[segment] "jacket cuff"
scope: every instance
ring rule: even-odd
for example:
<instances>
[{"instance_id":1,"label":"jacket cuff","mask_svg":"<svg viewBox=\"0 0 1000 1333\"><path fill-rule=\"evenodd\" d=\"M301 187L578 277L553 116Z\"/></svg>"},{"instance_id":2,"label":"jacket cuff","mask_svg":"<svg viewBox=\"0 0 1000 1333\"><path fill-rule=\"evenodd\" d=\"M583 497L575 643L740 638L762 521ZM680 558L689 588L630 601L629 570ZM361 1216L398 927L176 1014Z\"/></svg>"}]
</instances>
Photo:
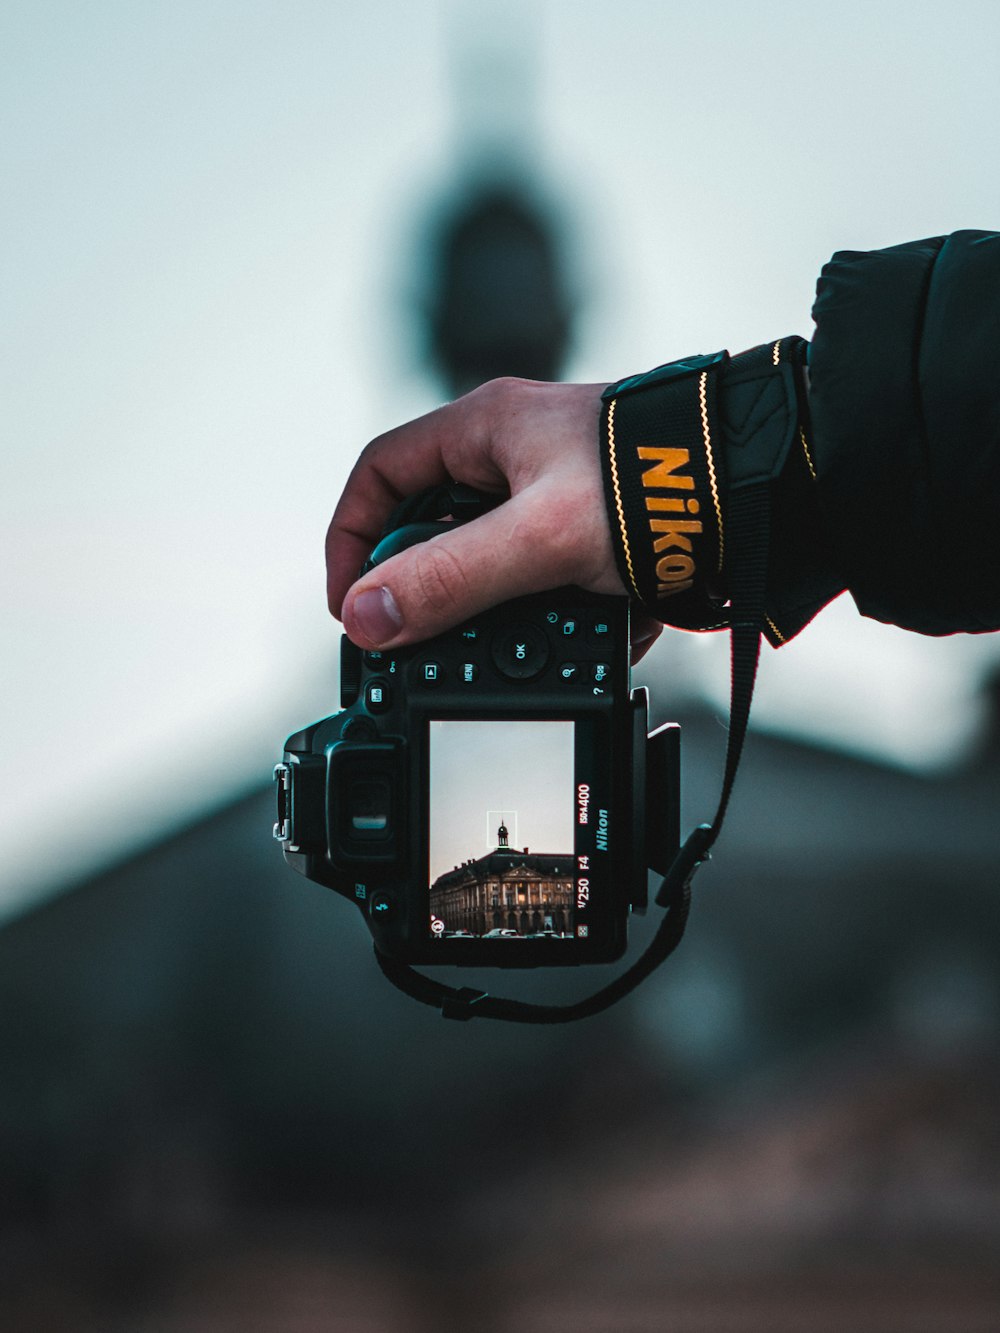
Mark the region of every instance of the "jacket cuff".
<instances>
[{"instance_id":1,"label":"jacket cuff","mask_svg":"<svg viewBox=\"0 0 1000 1333\"><path fill-rule=\"evenodd\" d=\"M810 359L810 404L815 430L814 459L825 513L850 590L862 614L929 635L1000 629L1000 561L997 557L996 510L1000 494L1000 395L996 390L996 362L1000 339L1000 234L965 231L870 252L841 251L822 269L813 313L817 326Z\"/></svg>"}]
</instances>

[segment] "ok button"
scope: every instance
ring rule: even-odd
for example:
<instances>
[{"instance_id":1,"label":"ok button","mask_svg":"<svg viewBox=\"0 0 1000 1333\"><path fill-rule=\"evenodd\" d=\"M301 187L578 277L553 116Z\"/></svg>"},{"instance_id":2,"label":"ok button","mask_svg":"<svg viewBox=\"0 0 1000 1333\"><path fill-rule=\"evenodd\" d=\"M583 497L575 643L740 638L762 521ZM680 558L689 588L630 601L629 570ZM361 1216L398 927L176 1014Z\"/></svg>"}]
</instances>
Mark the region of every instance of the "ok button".
<instances>
[{"instance_id":1,"label":"ok button","mask_svg":"<svg viewBox=\"0 0 1000 1333\"><path fill-rule=\"evenodd\" d=\"M515 624L501 630L492 640L492 657L497 670L507 678L515 680L529 680L537 676L547 665L549 658L549 648L547 636L543 631L531 624Z\"/></svg>"}]
</instances>

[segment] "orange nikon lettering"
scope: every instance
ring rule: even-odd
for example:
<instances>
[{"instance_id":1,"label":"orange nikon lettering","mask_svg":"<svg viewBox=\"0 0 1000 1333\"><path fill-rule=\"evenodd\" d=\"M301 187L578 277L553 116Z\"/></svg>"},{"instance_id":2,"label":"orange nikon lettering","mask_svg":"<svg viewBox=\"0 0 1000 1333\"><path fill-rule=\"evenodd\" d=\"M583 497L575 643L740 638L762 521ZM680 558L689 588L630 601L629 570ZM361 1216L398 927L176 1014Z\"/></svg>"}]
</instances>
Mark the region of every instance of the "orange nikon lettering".
<instances>
[{"instance_id":1,"label":"orange nikon lettering","mask_svg":"<svg viewBox=\"0 0 1000 1333\"><path fill-rule=\"evenodd\" d=\"M700 510L700 504L696 499L690 498L685 500L680 498L664 496L646 496L645 501L645 506L648 511L687 512L697 514Z\"/></svg>"},{"instance_id":2,"label":"orange nikon lettering","mask_svg":"<svg viewBox=\"0 0 1000 1333\"><path fill-rule=\"evenodd\" d=\"M655 552L659 552L672 546L676 546L690 553L692 547L690 539L677 534L686 533L699 534L704 530L701 521L683 520L672 520L650 519L649 524L651 532L661 532L668 535L654 539L653 548Z\"/></svg>"},{"instance_id":3,"label":"orange nikon lettering","mask_svg":"<svg viewBox=\"0 0 1000 1333\"><path fill-rule=\"evenodd\" d=\"M655 466L646 470L641 478L645 489L694 490L694 479L689 476L674 476L676 469L688 465L690 461L690 453L688 449L639 446L637 450L638 457L643 460L659 460Z\"/></svg>"},{"instance_id":4,"label":"orange nikon lettering","mask_svg":"<svg viewBox=\"0 0 1000 1333\"><path fill-rule=\"evenodd\" d=\"M660 598L683 592L693 586L696 566L692 537L704 533L701 520L679 517L684 514L698 514L700 509L699 500L688 496L646 493L645 506L650 515L649 522L652 552L656 559L657 594ZM643 487L646 492L689 492L695 489L694 477L684 470L690 465L690 451L682 448L637 446L637 458L655 463L641 474ZM661 517L668 514L678 517Z\"/></svg>"},{"instance_id":5,"label":"orange nikon lettering","mask_svg":"<svg viewBox=\"0 0 1000 1333\"><path fill-rule=\"evenodd\" d=\"M657 578L664 582L675 582L689 578L693 575L695 568L694 560L690 556L675 553L661 557L656 566Z\"/></svg>"}]
</instances>

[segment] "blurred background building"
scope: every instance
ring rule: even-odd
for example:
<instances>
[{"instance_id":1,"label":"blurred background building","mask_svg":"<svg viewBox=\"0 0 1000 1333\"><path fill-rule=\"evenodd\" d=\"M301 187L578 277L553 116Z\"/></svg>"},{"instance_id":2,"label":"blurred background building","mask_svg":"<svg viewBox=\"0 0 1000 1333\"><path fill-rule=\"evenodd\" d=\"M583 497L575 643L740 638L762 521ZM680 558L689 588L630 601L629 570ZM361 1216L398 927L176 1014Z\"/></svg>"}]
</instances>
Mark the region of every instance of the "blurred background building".
<instances>
[{"instance_id":1,"label":"blurred background building","mask_svg":"<svg viewBox=\"0 0 1000 1333\"><path fill-rule=\"evenodd\" d=\"M444 1023L380 983L364 930L343 902L288 873L270 839L269 766L289 730L336 707L336 632L322 604L321 536L347 470L365 438L497 373L607 379L689 351L744 346L807 326L814 276L830 251L997 223L1000 183L984 166L1000 104L1000 17L992 5L766 6L581 5L348 7L312 4L87 10L44 2L3 19L7 209L3 546L5 802L0 943L0 1327L62 1330L572 1330L995 1329L1000 1317L995 1261L1000 1225L997 738L993 640L917 641L833 607L794 645L765 659L757 722L722 845L700 880L689 936L669 966L619 1009L564 1032ZM673 635L642 666L660 716L685 722L685 823L713 810L724 753L725 642ZM579 994L587 979L504 978L526 996Z\"/></svg>"}]
</instances>

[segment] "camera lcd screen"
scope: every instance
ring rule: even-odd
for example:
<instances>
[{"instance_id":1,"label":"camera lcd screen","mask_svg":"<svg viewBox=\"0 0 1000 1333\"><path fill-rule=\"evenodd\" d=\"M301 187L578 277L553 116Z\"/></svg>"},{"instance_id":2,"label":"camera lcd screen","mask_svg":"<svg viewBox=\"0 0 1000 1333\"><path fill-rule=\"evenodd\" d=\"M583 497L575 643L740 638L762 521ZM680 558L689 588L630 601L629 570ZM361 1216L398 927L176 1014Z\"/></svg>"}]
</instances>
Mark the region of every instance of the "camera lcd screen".
<instances>
[{"instance_id":1,"label":"camera lcd screen","mask_svg":"<svg viewBox=\"0 0 1000 1333\"><path fill-rule=\"evenodd\" d=\"M577 724L570 720L438 720L429 721L429 899L431 936L436 939L537 940L573 939L588 928L580 923L580 861L586 870L587 858L577 856L578 793L576 779Z\"/></svg>"}]
</instances>

